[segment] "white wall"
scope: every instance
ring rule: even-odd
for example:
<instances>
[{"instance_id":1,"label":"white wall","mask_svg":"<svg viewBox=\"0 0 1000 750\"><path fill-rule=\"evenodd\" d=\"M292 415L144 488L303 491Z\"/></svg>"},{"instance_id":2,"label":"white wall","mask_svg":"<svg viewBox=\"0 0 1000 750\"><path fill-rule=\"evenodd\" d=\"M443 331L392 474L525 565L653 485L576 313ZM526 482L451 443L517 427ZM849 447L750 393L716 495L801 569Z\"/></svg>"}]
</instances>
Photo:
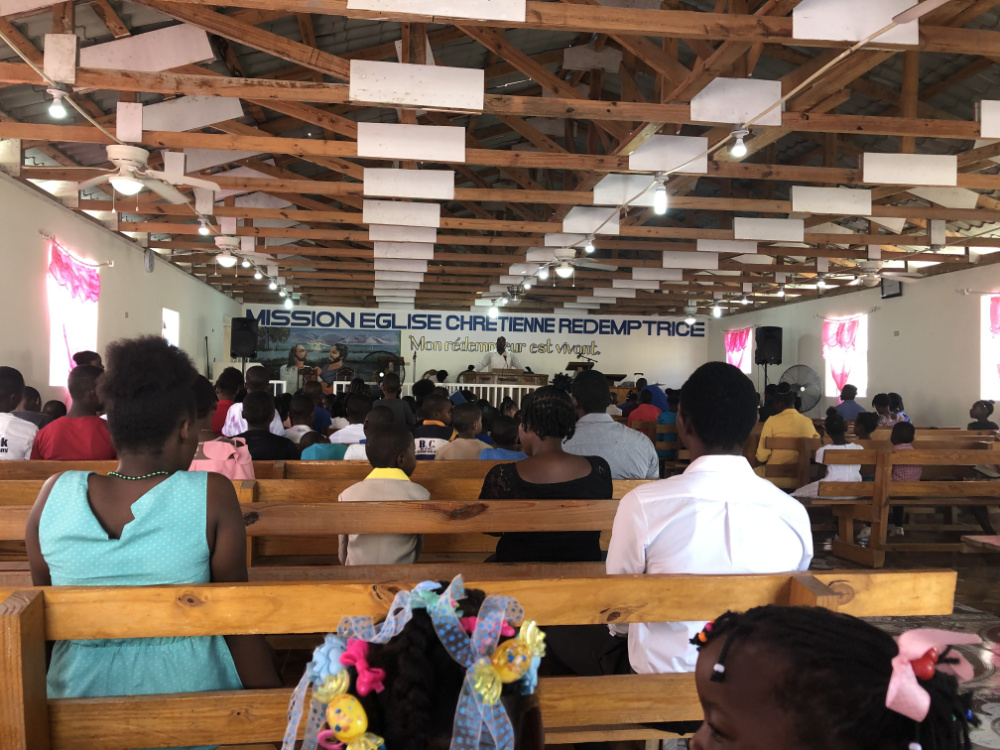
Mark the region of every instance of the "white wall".
<instances>
[{"instance_id":1,"label":"white wall","mask_svg":"<svg viewBox=\"0 0 1000 750\"><path fill-rule=\"evenodd\" d=\"M779 326L783 328L783 365L769 367L769 380L774 383L791 364L806 364L823 376L821 333L823 318L869 313L869 397L857 400L869 409L871 394L894 391L902 394L907 412L918 426L963 427L969 422L968 409L980 396L980 296L958 294L955 290L967 288L985 292L1000 291L1000 265L986 265L980 268L936 276L903 286L903 297L883 300L878 289L746 313L715 320L709 325L709 359L725 360L724 331L752 326ZM836 399L824 399L810 415L821 415ZM752 377L763 388L762 368L755 366Z\"/></svg>"},{"instance_id":2,"label":"white wall","mask_svg":"<svg viewBox=\"0 0 1000 750\"><path fill-rule=\"evenodd\" d=\"M144 272L142 248L99 225L96 221L63 206L35 188L0 174L0 321L0 364L15 367L42 393L43 399L65 397L58 389L48 387L48 315L46 303L47 239L40 232L54 236L60 244L76 256L91 262L114 261L114 268L102 268L97 341L99 351L115 339L162 332L162 309L166 307L180 312L180 345L193 359L200 372L205 373L206 353L205 336L209 337L209 361L223 358L223 328L231 316L242 314L242 306L178 268L158 261L152 274Z\"/></svg>"}]
</instances>

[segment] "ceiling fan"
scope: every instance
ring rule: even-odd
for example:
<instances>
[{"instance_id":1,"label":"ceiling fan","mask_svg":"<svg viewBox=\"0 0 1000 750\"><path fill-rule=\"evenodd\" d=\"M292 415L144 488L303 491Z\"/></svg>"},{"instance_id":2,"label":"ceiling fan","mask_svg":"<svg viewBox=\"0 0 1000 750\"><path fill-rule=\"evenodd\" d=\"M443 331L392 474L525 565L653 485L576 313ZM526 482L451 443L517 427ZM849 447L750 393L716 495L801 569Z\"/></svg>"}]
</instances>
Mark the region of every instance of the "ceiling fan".
<instances>
[{"instance_id":1,"label":"ceiling fan","mask_svg":"<svg viewBox=\"0 0 1000 750\"><path fill-rule=\"evenodd\" d=\"M617 271L617 266L583 257L577 257L577 249L573 247L562 247L560 248L535 248L529 249L526 259L528 263L539 263L539 268L536 275L539 280L544 281L548 279L550 274L550 268L559 278L568 279L573 275L575 268L581 268L606 271Z\"/></svg>"},{"instance_id":2,"label":"ceiling fan","mask_svg":"<svg viewBox=\"0 0 1000 750\"><path fill-rule=\"evenodd\" d=\"M860 272L860 275L845 286L857 286L862 285L868 288L873 288L879 285L883 278L890 278L909 283L921 280L926 277L919 274L889 271L883 270L884 262L880 260L861 261L852 271ZM851 271L839 270L835 273L826 275L843 275Z\"/></svg>"},{"instance_id":3,"label":"ceiling fan","mask_svg":"<svg viewBox=\"0 0 1000 750\"><path fill-rule=\"evenodd\" d=\"M153 170L146 167L150 152L140 147L124 145L106 145L108 160L117 167L102 175L77 184L77 189L83 191L109 182L117 192L127 196L135 195L147 188L171 203L176 204L186 203L189 199L174 186L180 185L217 191L220 189L217 183L183 174L183 169L177 174Z\"/></svg>"},{"instance_id":4,"label":"ceiling fan","mask_svg":"<svg viewBox=\"0 0 1000 750\"><path fill-rule=\"evenodd\" d=\"M517 304L523 299L533 299L541 300L541 298L525 294L530 287L530 282L528 282L527 289L525 284L512 285L508 285L505 292L479 292L477 293L482 299L493 300L495 304L505 305L506 304Z\"/></svg>"}]
</instances>

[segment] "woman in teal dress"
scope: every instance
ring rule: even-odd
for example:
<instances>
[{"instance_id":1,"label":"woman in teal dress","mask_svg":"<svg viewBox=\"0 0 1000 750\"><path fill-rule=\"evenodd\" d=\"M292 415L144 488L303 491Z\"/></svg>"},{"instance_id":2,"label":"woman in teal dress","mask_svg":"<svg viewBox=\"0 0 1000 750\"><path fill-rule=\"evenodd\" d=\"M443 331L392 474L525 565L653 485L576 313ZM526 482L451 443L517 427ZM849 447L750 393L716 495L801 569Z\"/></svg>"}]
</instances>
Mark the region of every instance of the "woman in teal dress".
<instances>
[{"instance_id":1,"label":"woman in teal dress","mask_svg":"<svg viewBox=\"0 0 1000 750\"><path fill-rule=\"evenodd\" d=\"M211 405L198 403L194 386L197 374L187 354L157 336L111 343L106 353L107 369L97 386L108 413L108 426L120 459L117 469L105 476L90 472L66 471L46 481L29 517L26 540L34 585L107 586L247 582L245 531L241 510L231 481L219 474L187 471L197 447L199 433L211 417ZM280 687L271 652L263 636L217 636L70 641L56 642L48 674L48 698L115 696Z\"/></svg>"}]
</instances>

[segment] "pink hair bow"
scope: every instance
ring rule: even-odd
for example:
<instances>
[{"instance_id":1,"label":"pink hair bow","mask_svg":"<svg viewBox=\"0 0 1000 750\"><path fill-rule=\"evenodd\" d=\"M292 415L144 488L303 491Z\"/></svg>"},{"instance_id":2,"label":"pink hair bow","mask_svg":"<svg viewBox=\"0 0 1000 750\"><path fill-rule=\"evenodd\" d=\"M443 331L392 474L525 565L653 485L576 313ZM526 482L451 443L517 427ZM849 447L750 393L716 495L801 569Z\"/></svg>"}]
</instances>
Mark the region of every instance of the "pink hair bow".
<instances>
[{"instance_id":1,"label":"pink hair bow","mask_svg":"<svg viewBox=\"0 0 1000 750\"><path fill-rule=\"evenodd\" d=\"M931 701L930 695L919 683L919 679L929 679L936 670L953 675L961 682L970 680L975 672L968 661L956 651L950 651L945 662L938 662L938 657L946 651L949 646L977 644L981 642L979 636L934 629L917 629L901 634L897 640L899 654L891 660L893 668L886 699L886 707L919 723L925 720L929 712Z\"/></svg>"},{"instance_id":2,"label":"pink hair bow","mask_svg":"<svg viewBox=\"0 0 1000 750\"><path fill-rule=\"evenodd\" d=\"M467 633L472 634L475 630L477 623L477 617L473 616L460 618L460 623L462 627ZM505 621L503 621L501 627L500 637L512 637L516 635L516 632L512 626Z\"/></svg>"},{"instance_id":3,"label":"pink hair bow","mask_svg":"<svg viewBox=\"0 0 1000 750\"><path fill-rule=\"evenodd\" d=\"M380 694L384 689L385 672L381 669L369 667L367 660L369 646L367 642L352 638L348 640L347 650L340 656L340 663L345 666L354 666L357 671L356 690L359 695L366 696L373 691Z\"/></svg>"}]
</instances>

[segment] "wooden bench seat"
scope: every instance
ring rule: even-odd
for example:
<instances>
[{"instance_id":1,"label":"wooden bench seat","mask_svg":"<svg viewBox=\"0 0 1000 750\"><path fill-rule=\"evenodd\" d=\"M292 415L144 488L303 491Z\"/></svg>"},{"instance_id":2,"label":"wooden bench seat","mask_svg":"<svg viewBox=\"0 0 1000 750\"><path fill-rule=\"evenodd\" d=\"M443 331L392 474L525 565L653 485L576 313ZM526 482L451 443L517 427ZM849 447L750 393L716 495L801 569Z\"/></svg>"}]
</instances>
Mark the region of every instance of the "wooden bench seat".
<instances>
[{"instance_id":1,"label":"wooden bench seat","mask_svg":"<svg viewBox=\"0 0 1000 750\"><path fill-rule=\"evenodd\" d=\"M6 658L0 665L0 695L4 696L4 731L12 747L103 750L195 744L249 744L281 741L291 689L123 697L47 700L45 693L45 640L215 635L320 633L334 631L342 614L384 616L399 584L290 582L149 587L87 588L58 587L18 590L0 588L0 645ZM858 616L943 615L952 613L957 574L953 571L831 571L818 573L734 576L642 576L479 581L470 578L466 585L518 598L528 617L543 626L712 619L728 609L741 610L768 603L819 605ZM663 737L663 731L642 726L646 723L701 719L692 675L632 675L585 678L542 678L539 693L549 744L627 736L638 739ZM614 726L592 727L596 716L614 718Z\"/></svg>"}]
</instances>

